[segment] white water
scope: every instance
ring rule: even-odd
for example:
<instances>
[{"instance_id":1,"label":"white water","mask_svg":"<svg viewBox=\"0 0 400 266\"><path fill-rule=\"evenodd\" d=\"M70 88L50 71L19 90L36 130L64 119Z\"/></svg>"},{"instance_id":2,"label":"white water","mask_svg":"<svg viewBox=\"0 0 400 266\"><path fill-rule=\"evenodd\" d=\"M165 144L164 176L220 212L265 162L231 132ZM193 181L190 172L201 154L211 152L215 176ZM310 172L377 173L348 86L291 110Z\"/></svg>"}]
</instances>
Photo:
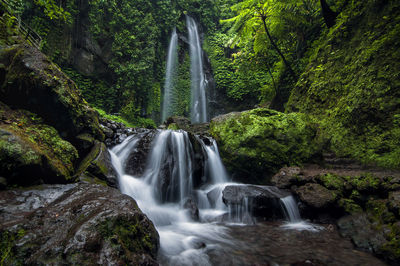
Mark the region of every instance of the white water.
<instances>
[{"instance_id":1,"label":"white water","mask_svg":"<svg viewBox=\"0 0 400 266\"><path fill-rule=\"evenodd\" d=\"M202 50L200 42L200 37L198 31L197 25L193 18L186 16L187 26L189 37L190 54L191 64L190 73L191 71L191 123L203 123L208 121L207 112L206 86L206 82L204 73L203 68L203 59Z\"/></svg>"},{"instance_id":2,"label":"white water","mask_svg":"<svg viewBox=\"0 0 400 266\"><path fill-rule=\"evenodd\" d=\"M213 223L202 223L193 221L190 217L188 210L181 208L185 200L190 197L195 198L199 203L200 221L213 221L227 212L227 208L222 202L222 190L229 183L225 183L228 177L218 154L218 148L214 142L212 147L208 147L201 142L208 156L207 164L213 174L212 180L218 180L222 183L214 183L203 189L194 191L192 179L192 165L191 161L193 154L192 148L187 133L183 131L174 131L166 130L159 133L154 141L145 172L142 176L130 176L125 173L124 166L129 155L129 151L135 148L140 136L131 137L111 150L112 162L119 175L119 184L122 193L129 195L136 200L141 210L153 221L160 236L160 261L168 265L210 265L207 250L221 248L221 244L230 242L224 226ZM162 188L166 168L171 177L169 186ZM217 194L215 200L207 198L207 193L216 188Z\"/></svg>"},{"instance_id":3,"label":"white water","mask_svg":"<svg viewBox=\"0 0 400 266\"><path fill-rule=\"evenodd\" d=\"M140 208L153 222L160 236L160 248L159 259L162 264L171 265L211 265L209 254L218 250L222 250L228 245L233 245L235 240L231 239L225 226L220 223L225 222L243 225L255 223L251 213L251 202L245 197L240 204L226 206L222 200L222 192L227 185L239 185L235 183L228 183L228 176L220 157L215 140L210 140L211 145L206 145L201 139L196 137L205 154L205 179L209 180L208 184L198 189L193 188L193 161L194 153L187 132L166 130L159 132L157 136L153 141L146 168L142 176L133 176L126 174L125 169L130 152L135 150L139 140L143 135L139 134L128 138L122 143L111 150L112 162L119 176L119 184L121 192L134 198ZM291 222L285 227L304 230L315 230L309 224L302 222L294 199L290 196L281 200L286 209L286 213ZM199 210L199 221L193 221L188 210L182 207L188 198L196 202Z\"/></svg>"},{"instance_id":4,"label":"white water","mask_svg":"<svg viewBox=\"0 0 400 266\"><path fill-rule=\"evenodd\" d=\"M288 229L300 230L300 231L304 230L317 232L323 229L323 227L307 222L301 219L301 218L297 204L294 198L291 195L284 198L281 198L280 201L284 211L286 217L288 221L289 222L285 223L282 227Z\"/></svg>"},{"instance_id":5,"label":"white water","mask_svg":"<svg viewBox=\"0 0 400 266\"><path fill-rule=\"evenodd\" d=\"M174 28L171 37L169 45L166 65L166 69L164 89L163 99L162 118L162 123L167 118L173 115L174 110L173 105L173 96L174 91L176 74L178 61L178 36L176 32L176 28Z\"/></svg>"}]
</instances>

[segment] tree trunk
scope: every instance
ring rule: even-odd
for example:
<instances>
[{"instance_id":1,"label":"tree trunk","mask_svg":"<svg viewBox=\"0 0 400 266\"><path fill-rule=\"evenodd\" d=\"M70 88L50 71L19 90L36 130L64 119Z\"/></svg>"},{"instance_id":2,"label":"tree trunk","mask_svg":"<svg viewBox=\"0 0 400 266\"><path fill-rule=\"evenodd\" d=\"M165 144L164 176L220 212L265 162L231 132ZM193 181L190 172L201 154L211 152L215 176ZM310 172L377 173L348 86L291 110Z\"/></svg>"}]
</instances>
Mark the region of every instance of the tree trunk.
<instances>
[{"instance_id":1,"label":"tree trunk","mask_svg":"<svg viewBox=\"0 0 400 266\"><path fill-rule=\"evenodd\" d=\"M326 0L320 0L321 8L323 17L326 24L328 28L330 28L335 25L336 21L337 13L331 10L331 9L327 3Z\"/></svg>"},{"instance_id":2,"label":"tree trunk","mask_svg":"<svg viewBox=\"0 0 400 266\"><path fill-rule=\"evenodd\" d=\"M296 79L296 76L293 70L283 54L280 49L276 44L272 37L273 36L271 36L266 24L266 16L262 15L261 14L261 18L263 22L264 29L272 45L282 59L286 67L288 68L289 72L294 79Z\"/></svg>"}]
</instances>

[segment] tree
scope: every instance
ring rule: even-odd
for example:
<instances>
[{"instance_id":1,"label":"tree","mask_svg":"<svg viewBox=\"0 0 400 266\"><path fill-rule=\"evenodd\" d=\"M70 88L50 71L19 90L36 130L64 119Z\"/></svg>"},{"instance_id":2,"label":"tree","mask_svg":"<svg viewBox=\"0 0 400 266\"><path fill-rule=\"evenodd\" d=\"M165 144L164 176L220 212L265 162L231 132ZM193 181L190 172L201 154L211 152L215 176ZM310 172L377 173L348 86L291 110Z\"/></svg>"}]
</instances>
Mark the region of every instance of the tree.
<instances>
[{"instance_id":1,"label":"tree","mask_svg":"<svg viewBox=\"0 0 400 266\"><path fill-rule=\"evenodd\" d=\"M268 27L267 23L271 24L275 23L274 16L281 8L279 1L265 0L247 0L232 6L232 10L236 11L238 15L230 19L224 20L224 22L233 22L233 27L232 25L231 31L238 33L239 38L244 38L254 37L251 35L256 34L254 35L260 34L260 26L262 27L263 31L267 36L269 41L273 48L278 54L284 63L292 77L295 79L296 75L291 66L291 64L286 58L282 51L275 41Z\"/></svg>"},{"instance_id":2,"label":"tree","mask_svg":"<svg viewBox=\"0 0 400 266\"><path fill-rule=\"evenodd\" d=\"M332 27L336 22L336 18L338 14L331 9L325 0L320 0L320 3L323 17L326 24L328 28Z\"/></svg>"}]
</instances>

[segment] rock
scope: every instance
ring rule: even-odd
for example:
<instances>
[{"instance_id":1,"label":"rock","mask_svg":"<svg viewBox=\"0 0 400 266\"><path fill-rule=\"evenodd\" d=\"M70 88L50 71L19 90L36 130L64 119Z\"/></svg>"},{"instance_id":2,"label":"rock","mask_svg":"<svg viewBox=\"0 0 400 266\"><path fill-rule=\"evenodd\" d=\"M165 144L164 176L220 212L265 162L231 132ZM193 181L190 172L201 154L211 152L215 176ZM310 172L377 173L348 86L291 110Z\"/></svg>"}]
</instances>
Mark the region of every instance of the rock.
<instances>
[{"instance_id":1,"label":"rock","mask_svg":"<svg viewBox=\"0 0 400 266\"><path fill-rule=\"evenodd\" d=\"M0 190L6 189L7 185L7 179L5 178L0 176Z\"/></svg>"},{"instance_id":2,"label":"rock","mask_svg":"<svg viewBox=\"0 0 400 266\"><path fill-rule=\"evenodd\" d=\"M375 226L371 223L365 213L358 213L353 215L342 217L344 218L339 219L337 223L340 230L342 236L351 238L353 243L356 247L376 252L387 242L384 236L384 232L381 230L377 230Z\"/></svg>"},{"instance_id":3,"label":"rock","mask_svg":"<svg viewBox=\"0 0 400 266\"><path fill-rule=\"evenodd\" d=\"M335 202L336 196L335 192L327 189L324 187L318 184L313 183L309 183L307 184L296 189L295 188L295 193L299 196L300 200L308 205L308 206L319 209L328 207L331 204Z\"/></svg>"},{"instance_id":4,"label":"rock","mask_svg":"<svg viewBox=\"0 0 400 266\"><path fill-rule=\"evenodd\" d=\"M234 174L234 178L246 183L268 183L272 175L285 165L295 165L309 160L320 153L322 147L316 137L317 133L317 129L315 125L307 121L310 121L306 115L298 113L294 113L286 114L264 108L260 108L249 111L224 115L213 119L210 124L210 132L217 141L219 145L221 155L229 171Z\"/></svg>"},{"instance_id":5,"label":"rock","mask_svg":"<svg viewBox=\"0 0 400 266\"><path fill-rule=\"evenodd\" d=\"M88 152L93 146L95 142L95 140L92 135L91 135L87 133L85 133L78 135L76 138L77 148L78 146L82 153L87 154Z\"/></svg>"},{"instance_id":6,"label":"rock","mask_svg":"<svg viewBox=\"0 0 400 266\"><path fill-rule=\"evenodd\" d=\"M191 123L189 119L185 117L177 116L175 116L167 118L164 124L168 129L173 123L175 125L176 129L181 129L185 130L189 127Z\"/></svg>"},{"instance_id":7,"label":"rock","mask_svg":"<svg viewBox=\"0 0 400 266\"><path fill-rule=\"evenodd\" d=\"M101 127L103 131L103 132L107 138L112 138L114 134L113 130L108 126L104 126L102 123ZM108 125L110 125L109 122Z\"/></svg>"},{"instance_id":8,"label":"rock","mask_svg":"<svg viewBox=\"0 0 400 266\"><path fill-rule=\"evenodd\" d=\"M125 170L127 174L135 176L139 176L143 174L146 167L147 161L148 156L152 147L152 143L158 132L157 130L149 130L147 129L142 132L144 133L139 133L138 138L140 138L136 144L136 148L131 150L131 152L128 157L125 164Z\"/></svg>"},{"instance_id":9,"label":"rock","mask_svg":"<svg viewBox=\"0 0 400 266\"><path fill-rule=\"evenodd\" d=\"M95 139L104 140L104 135L99 127L98 118L95 111L89 107L82 97L74 82L63 73L58 66L52 63L47 57L34 47L27 45L15 45L1 50L0 57L0 64L4 64L6 72L5 77L0 86L0 98L4 103L13 108L20 108L31 111L41 117L45 123L56 128L60 135L74 145L76 144L76 136L83 133L91 134Z\"/></svg>"},{"instance_id":10,"label":"rock","mask_svg":"<svg viewBox=\"0 0 400 266\"><path fill-rule=\"evenodd\" d=\"M184 202L183 207L184 209L188 210L189 213L192 220L195 221L199 221L199 210L196 203L190 198L189 198Z\"/></svg>"},{"instance_id":11,"label":"rock","mask_svg":"<svg viewBox=\"0 0 400 266\"><path fill-rule=\"evenodd\" d=\"M392 191L394 192L390 192L389 195L388 199L389 201L389 206L397 216L400 216L400 191Z\"/></svg>"},{"instance_id":12,"label":"rock","mask_svg":"<svg viewBox=\"0 0 400 266\"><path fill-rule=\"evenodd\" d=\"M91 265L95 264L108 265L157 265L156 260L159 243L159 236L152 223L138 208L134 200L115 189L99 185L85 184L73 184L69 185L62 185L44 186L39 189L0 191L0 226L2 234L10 235L8 245L10 249L9 255L1 258L6 265L18 264Z\"/></svg>"},{"instance_id":13,"label":"rock","mask_svg":"<svg viewBox=\"0 0 400 266\"><path fill-rule=\"evenodd\" d=\"M279 199L291 195L288 191L277 189L279 188L268 186L242 185L233 185L231 186L226 186L222 193L222 199L224 203L228 206L239 206L248 203L251 212L254 216L268 218L272 218L276 217L283 218L284 215L280 206Z\"/></svg>"},{"instance_id":14,"label":"rock","mask_svg":"<svg viewBox=\"0 0 400 266\"><path fill-rule=\"evenodd\" d=\"M109 152L104 143L96 142L96 143L92 150L88 155L81 163L78 169L77 174L82 180L87 181L92 181L94 180L89 180L86 178L97 178L106 182L109 186L117 188L118 186L118 177L117 173L112 165L111 156Z\"/></svg>"},{"instance_id":15,"label":"rock","mask_svg":"<svg viewBox=\"0 0 400 266\"><path fill-rule=\"evenodd\" d=\"M278 173L274 175L271 179L271 183L279 188L288 188L295 183L298 177L301 173L301 169L298 167L285 167L281 169L280 169Z\"/></svg>"},{"instance_id":16,"label":"rock","mask_svg":"<svg viewBox=\"0 0 400 266\"><path fill-rule=\"evenodd\" d=\"M78 156L77 150L68 142L62 139L54 128L44 124L42 120L36 115L27 111L12 110L0 102L0 113L4 114L0 120L0 175L7 179L8 185L30 185L44 183L65 183L74 181L74 164Z\"/></svg>"}]
</instances>

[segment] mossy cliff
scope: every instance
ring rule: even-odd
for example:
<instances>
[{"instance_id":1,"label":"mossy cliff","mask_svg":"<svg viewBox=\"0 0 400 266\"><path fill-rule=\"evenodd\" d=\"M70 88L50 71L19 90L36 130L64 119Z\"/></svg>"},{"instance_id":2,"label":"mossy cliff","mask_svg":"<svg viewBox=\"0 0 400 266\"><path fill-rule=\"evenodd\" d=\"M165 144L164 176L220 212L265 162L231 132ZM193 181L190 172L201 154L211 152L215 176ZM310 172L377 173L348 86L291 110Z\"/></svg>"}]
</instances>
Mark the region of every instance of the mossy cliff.
<instances>
[{"instance_id":1,"label":"mossy cliff","mask_svg":"<svg viewBox=\"0 0 400 266\"><path fill-rule=\"evenodd\" d=\"M314 44L312 55L308 66L300 78L290 97L287 107L288 112L294 111L310 114L317 120L325 136L330 142L330 147L338 156L349 156L368 164L374 164L385 167L400 168L400 16L400 3L396 1L370 1L351 1L338 17L336 25L322 34L319 41Z\"/></svg>"},{"instance_id":2,"label":"mossy cliff","mask_svg":"<svg viewBox=\"0 0 400 266\"><path fill-rule=\"evenodd\" d=\"M10 44L1 46L0 53L0 121L1 139L0 143L1 155L0 165L1 163L0 175L2 179L2 187L13 185L29 185L43 183L60 183L73 182L77 177L75 171L77 164L86 157L96 142L104 140L104 135L99 125L97 114L82 97L74 82L65 75L62 71L37 49L29 45L22 39L15 37ZM10 36L16 33L10 32Z\"/></svg>"},{"instance_id":3,"label":"mossy cliff","mask_svg":"<svg viewBox=\"0 0 400 266\"><path fill-rule=\"evenodd\" d=\"M99 140L103 140L104 136L99 126L97 117L94 110L90 108L82 97L74 82L65 75L62 71L37 49L25 44L19 44L17 45L3 47L0 51L0 78L0 96L3 102L13 108L19 108L28 110L38 115L43 118L44 122L55 127L59 132L62 137L74 143L77 142L76 136L84 133L89 133Z\"/></svg>"},{"instance_id":4,"label":"mossy cliff","mask_svg":"<svg viewBox=\"0 0 400 266\"><path fill-rule=\"evenodd\" d=\"M234 177L246 182L265 183L269 181L269 177L277 171L281 167L285 165L295 165L312 159L321 149L321 145L318 140L317 127L308 121L308 115L297 113L286 114L271 110L261 108L239 113L232 113L213 119L210 125L210 132L218 142L222 157L229 171L234 173Z\"/></svg>"}]
</instances>

